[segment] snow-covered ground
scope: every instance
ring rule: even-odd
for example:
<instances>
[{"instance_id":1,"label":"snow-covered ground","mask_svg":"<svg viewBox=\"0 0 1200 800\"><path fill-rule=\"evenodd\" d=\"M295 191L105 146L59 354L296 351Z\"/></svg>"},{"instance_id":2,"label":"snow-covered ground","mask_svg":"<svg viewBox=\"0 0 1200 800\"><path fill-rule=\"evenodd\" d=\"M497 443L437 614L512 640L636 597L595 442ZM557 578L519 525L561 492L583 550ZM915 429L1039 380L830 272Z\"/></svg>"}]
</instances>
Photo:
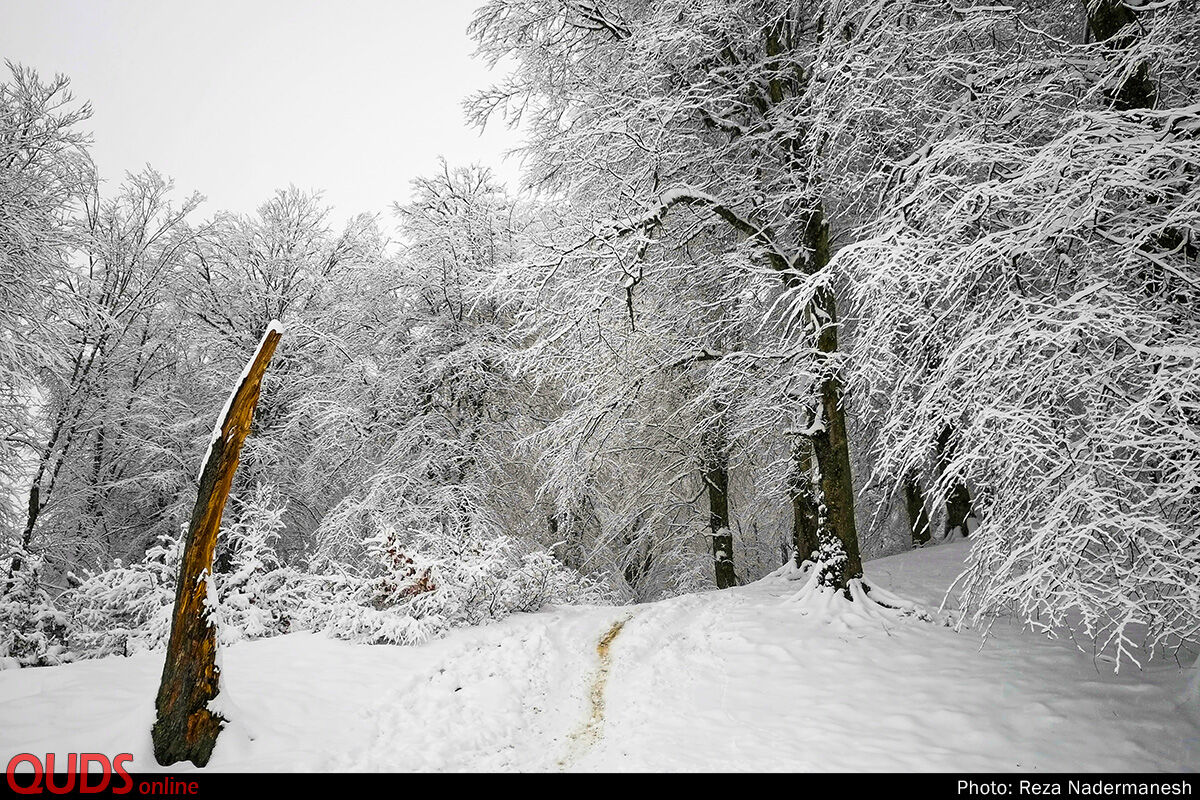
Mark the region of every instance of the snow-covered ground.
<instances>
[{"instance_id":1,"label":"snow-covered ground","mask_svg":"<svg viewBox=\"0 0 1200 800\"><path fill-rule=\"evenodd\" d=\"M979 634L910 620L881 623L850 614L817 614L790 599L798 584L776 576L739 589L701 593L635 607L560 607L454 633L421 647L358 646L306 633L234 645L223 654L225 708L234 722L223 732L208 770L930 770L940 771L1193 770L1200 768L1200 718L1193 703L1180 703L1189 671L1165 660L1117 674L1071 645L999 623L983 647ZM161 653L0 673L0 764L17 752L133 752L133 770L155 770L149 738ZM869 562L867 576L894 591L934 606L959 569L967 546L960 542Z\"/></svg>"}]
</instances>

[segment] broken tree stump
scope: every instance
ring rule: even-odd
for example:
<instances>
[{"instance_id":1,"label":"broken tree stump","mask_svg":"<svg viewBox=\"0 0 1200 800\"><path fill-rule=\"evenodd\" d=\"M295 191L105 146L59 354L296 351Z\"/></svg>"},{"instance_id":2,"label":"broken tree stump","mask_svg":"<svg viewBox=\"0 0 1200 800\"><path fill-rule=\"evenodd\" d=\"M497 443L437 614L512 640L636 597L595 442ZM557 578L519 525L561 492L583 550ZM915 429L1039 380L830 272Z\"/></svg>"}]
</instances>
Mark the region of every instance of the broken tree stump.
<instances>
[{"instance_id":1,"label":"broken tree stump","mask_svg":"<svg viewBox=\"0 0 1200 800\"><path fill-rule=\"evenodd\" d=\"M221 519L260 392L262 379L282 333L282 325L272 321L240 377L213 432L208 452L201 466L198 492L182 557L167 653L156 703L157 718L152 730L155 758L163 767L186 759L201 767L208 763L224 719L207 707L220 691L219 669L216 663L217 633L208 613L209 579Z\"/></svg>"}]
</instances>

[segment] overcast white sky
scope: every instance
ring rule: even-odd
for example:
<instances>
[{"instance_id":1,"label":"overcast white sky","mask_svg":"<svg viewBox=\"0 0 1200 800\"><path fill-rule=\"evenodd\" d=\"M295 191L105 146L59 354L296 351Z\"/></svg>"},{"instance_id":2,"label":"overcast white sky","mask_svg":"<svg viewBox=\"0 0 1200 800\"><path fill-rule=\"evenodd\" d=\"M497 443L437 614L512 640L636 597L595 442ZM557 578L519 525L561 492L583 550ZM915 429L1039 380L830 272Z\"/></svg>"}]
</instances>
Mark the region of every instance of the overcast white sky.
<instances>
[{"instance_id":1,"label":"overcast white sky","mask_svg":"<svg viewBox=\"0 0 1200 800\"><path fill-rule=\"evenodd\" d=\"M93 101L93 157L110 185L147 163L174 179L182 193L197 189L208 198L203 216L221 209L250 212L280 187L320 188L341 219L359 211L387 212L393 201L407 199L410 178L433 171L440 154L453 164L484 162L515 189L519 166L515 156L502 164L502 153L516 146L519 138L496 120L483 134L465 124L460 101L497 78L470 56L474 46L464 31L479 0L205 0L0 0L0 56L46 72L69 74L76 97Z\"/></svg>"}]
</instances>

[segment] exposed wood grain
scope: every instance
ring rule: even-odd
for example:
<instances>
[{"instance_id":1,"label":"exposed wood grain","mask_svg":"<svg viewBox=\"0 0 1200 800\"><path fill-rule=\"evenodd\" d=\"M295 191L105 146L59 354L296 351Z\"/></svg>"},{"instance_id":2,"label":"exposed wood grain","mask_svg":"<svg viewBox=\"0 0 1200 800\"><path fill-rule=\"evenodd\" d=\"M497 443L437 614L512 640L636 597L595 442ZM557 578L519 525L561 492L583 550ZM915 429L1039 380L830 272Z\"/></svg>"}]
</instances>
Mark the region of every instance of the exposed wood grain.
<instances>
[{"instance_id":1,"label":"exposed wood grain","mask_svg":"<svg viewBox=\"0 0 1200 800\"><path fill-rule=\"evenodd\" d=\"M203 767L211 756L223 719L207 707L220 690L219 669L216 663L216 632L206 613L207 576L211 574L220 522L239 461L240 452L251 425L264 374L282 334L274 326L264 336L246 374L232 398L217 437L202 468L198 494L188 532L181 565L168 648L156 704L157 716L152 733L156 760L163 766L186 760Z\"/></svg>"}]
</instances>

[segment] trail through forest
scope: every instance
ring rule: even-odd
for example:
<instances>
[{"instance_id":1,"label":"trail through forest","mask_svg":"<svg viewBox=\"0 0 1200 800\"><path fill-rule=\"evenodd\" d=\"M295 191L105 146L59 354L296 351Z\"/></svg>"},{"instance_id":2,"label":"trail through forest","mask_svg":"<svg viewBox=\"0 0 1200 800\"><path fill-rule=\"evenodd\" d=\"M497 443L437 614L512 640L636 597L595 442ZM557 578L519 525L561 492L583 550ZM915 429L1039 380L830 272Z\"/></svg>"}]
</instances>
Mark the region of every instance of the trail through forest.
<instances>
[{"instance_id":1,"label":"trail through forest","mask_svg":"<svg viewBox=\"0 0 1200 800\"><path fill-rule=\"evenodd\" d=\"M558 762L560 767L566 768L575 762L581 754L591 749L603 734L605 703L605 691L612 663L611 649L614 641L620 633L629 618L614 623L598 642L596 650L599 659L599 663L592 679L589 695L590 703L590 713L580 729L571 734L569 752Z\"/></svg>"},{"instance_id":2,"label":"trail through forest","mask_svg":"<svg viewBox=\"0 0 1200 800\"><path fill-rule=\"evenodd\" d=\"M415 647L353 645L308 632L238 644L224 650L224 694L233 722L221 735L209 769L217 770L935 770L1193 770L1200 761L1200 724L1195 708L1179 701L1189 674L1171 659L1116 673L1066 641L1045 639L999 620L985 644L978 632L908 620L883 624L850 613L820 614L794 601L797 582L773 576L746 587L687 595L635 607L558 607L452 633L442 640ZM133 751L137 770L153 770L149 731L162 653L0 673L0 758L19 752ZM960 567L968 545L960 542L868 562L868 575L880 584L934 607Z\"/></svg>"}]
</instances>

